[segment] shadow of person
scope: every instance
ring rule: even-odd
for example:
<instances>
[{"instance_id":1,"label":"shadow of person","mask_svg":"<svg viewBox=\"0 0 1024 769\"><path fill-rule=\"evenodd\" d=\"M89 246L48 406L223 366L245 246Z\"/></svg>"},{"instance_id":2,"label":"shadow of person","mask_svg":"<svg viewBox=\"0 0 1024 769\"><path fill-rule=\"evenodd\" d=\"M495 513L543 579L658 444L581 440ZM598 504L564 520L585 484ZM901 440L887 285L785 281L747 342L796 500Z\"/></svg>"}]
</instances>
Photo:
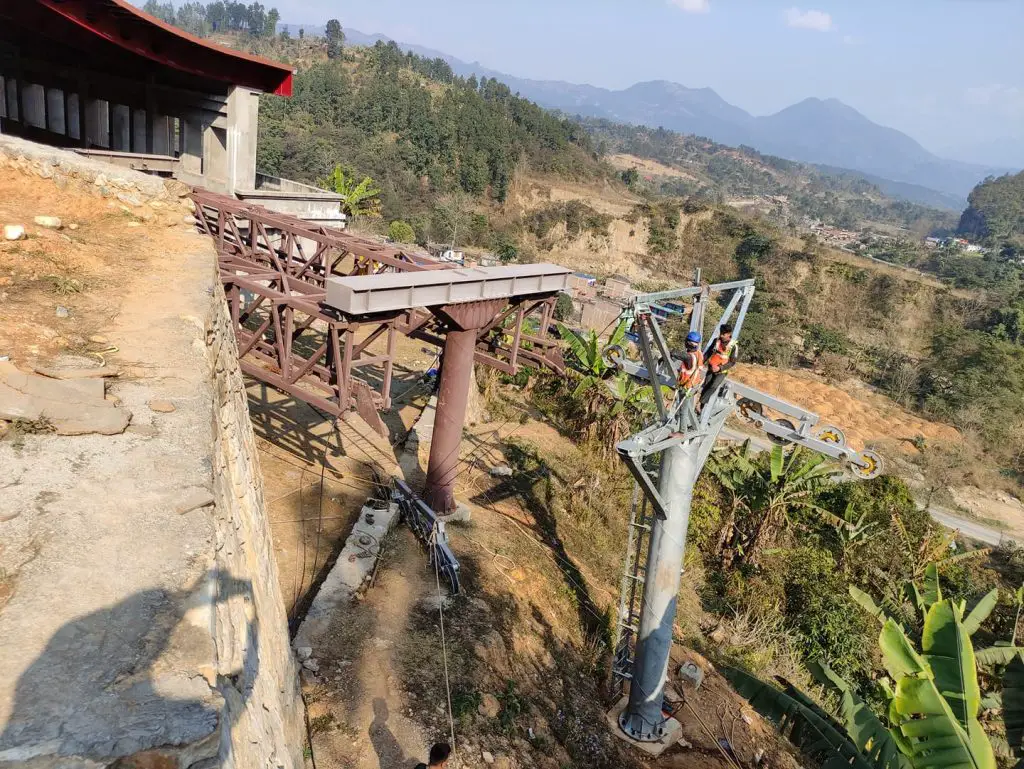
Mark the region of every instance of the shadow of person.
<instances>
[{"instance_id":1,"label":"shadow of person","mask_svg":"<svg viewBox=\"0 0 1024 769\"><path fill-rule=\"evenodd\" d=\"M390 715L387 703L384 699L379 697L374 699L372 705L374 713L374 718L369 727L368 734L374 750L377 756L380 769L402 769L413 762L406 758L402 747L387 724Z\"/></svg>"},{"instance_id":2,"label":"shadow of person","mask_svg":"<svg viewBox=\"0 0 1024 769\"><path fill-rule=\"evenodd\" d=\"M236 669L218 678L215 692L197 669L199 663L216 660L208 614L236 596L243 607L253 607L251 583L212 570L199 579L191 590L172 592L156 588L140 591L115 604L64 624L17 681L12 712L0 735L0 768L44 757L75 756L106 762L162 746L188 746L212 735L221 725L221 745L230 740L230 731L250 695L259 670L258 619L247 610L242 639L246 649ZM206 625L182 621L189 610L198 610ZM217 754L217 744L205 748ZM226 719L220 719L227 702Z\"/></svg>"}]
</instances>

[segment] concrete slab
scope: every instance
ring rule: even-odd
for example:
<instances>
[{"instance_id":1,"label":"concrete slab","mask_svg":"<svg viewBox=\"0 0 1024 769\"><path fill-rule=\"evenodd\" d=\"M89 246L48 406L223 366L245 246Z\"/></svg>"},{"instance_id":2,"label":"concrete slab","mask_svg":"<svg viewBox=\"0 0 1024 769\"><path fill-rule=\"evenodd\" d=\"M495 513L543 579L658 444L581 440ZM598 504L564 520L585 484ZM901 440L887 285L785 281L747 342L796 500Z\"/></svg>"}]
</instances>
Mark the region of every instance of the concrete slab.
<instances>
[{"instance_id":1,"label":"concrete slab","mask_svg":"<svg viewBox=\"0 0 1024 769\"><path fill-rule=\"evenodd\" d=\"M382 509L377 509L369 505L364 506L334 566L322 584L293 641L293 648L312 648L315 656L318 641L329 626L332 617L336 611L346 606L357 592L369 581L380 555L384 539L398 521L399 515L399 506L392 502Z\"/></svg>"},{"instance_id":2,"label":"concrete slab","mask_svg":"<svg viewBox=\"0 0 1024 769\"><path fill-rule=\"evenodd\" d=\"M629 737L620 727L618 721L619 716L625 709L628 703L628 695L622 697L606 714L606 720L613 734L620 739L628 743L642 752L652 757L657 757L661 755L669 748L679 743L682 736L682 725L674 718L669 718L665 724L666 734L661 740L654 742L640 742Z\"/></svg>"}]
</instances>

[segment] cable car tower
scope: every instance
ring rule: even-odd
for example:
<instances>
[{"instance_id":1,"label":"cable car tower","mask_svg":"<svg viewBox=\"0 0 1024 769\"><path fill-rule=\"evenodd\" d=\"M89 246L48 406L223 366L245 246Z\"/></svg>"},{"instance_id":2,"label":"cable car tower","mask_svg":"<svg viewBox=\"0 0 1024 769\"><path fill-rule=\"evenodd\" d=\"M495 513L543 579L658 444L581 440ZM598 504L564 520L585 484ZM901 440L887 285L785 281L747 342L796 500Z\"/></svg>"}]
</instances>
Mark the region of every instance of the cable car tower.
<instances>
[{"instance_id":1,"label":"cable car tower","mask_svg":"<svg viewBox=\"0 0 1024 769\"><path fill-rule=\"evenodd\" d=\"M673 358L660 327L660 317L685 312L679 302L691 302L690 331L703 332L706 312L713 297L725 306L704 349L708 353L723 324L733 322L733 338L738 340L755 290L753 279L701 286L699 269L693 287L639 295L631 300L620 316L630 325L641 360L629 360L623 347L606 348L605 359L619 370L652 385L657 413L654 423L616 445L617 451L636 481L639 493L635 493L616 633L613 674L620 693L628 680L630 697L616 720L627 737L645 744L671 741L672 721L664 699L693 489L728 416L737 411L775 443L801 445L845 463L856 478L874 478L882 471L881 457L870 451L854 451L846 445L844 433L836 426L819 426L819 416L728 378L700 409L700 387L689 393L676 392L679 362ZM664 387L676 393L673 400L666 400Z\"/></svg>"}]
</instances>

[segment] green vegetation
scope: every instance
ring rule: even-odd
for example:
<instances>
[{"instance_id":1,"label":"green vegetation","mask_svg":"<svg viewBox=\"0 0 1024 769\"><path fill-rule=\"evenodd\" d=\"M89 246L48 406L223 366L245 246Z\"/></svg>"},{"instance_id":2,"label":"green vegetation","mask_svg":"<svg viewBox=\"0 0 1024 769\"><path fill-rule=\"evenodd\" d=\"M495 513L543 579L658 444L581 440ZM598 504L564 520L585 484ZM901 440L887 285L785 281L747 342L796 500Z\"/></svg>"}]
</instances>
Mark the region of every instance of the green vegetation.
<instances>
[{"instance_id":1,"label":"green vegetation","mask_svg":"<svg viewBox=\"0 0 1024 769\"><path fill-rule=\"evenodd\" d=\"M905 595L919 614L913 623L891 616L860 591L851 589L855 597L883 626L877 643L888 678L883 688L887 704L878 715L849 684L822 661L810 666L818 682L839 696L842 722L818 707L813 700L788 683L782 692L734 669L727 674L756 708L781 726L793 725L794 741L826 765L839 762L857 767L895 769L941 769L952 765L994 769L997 759L980 719L982 700L977 664L985 659L1013 660L1019 657L1019 649L998 646L975 655L972 638L997 605L998 589L988 592L967 614L963 602L943 597L938 568L932 563L925 572L923 586L910 582Z\"/></svg>"},{"instance_id":2,"label":"green vegetation","mask_svg":"<svg viewBox=\"0 0 1024 769\"><path fill-rule=\"evenodd\" d=\"M415 242L415 232L411 225L401 220L391 221L388 230L388 237L393 241L399 243L411 243Z\"/></svg>"},{"instance_id":3,"label":"green vegetation","mask_svg":"<svg viewBox=\"0 0 1024 769\"><path fill-rule=\"evenodd\" d=\"M318 180L320 186L333 191L342 196L341 209L344 214L349 217L367 216L372 217L380 217L380 191L374 184L373 180L365 175L359 182L351 170L347 172L338 164L328 176Z\"/></svg>"},{"instance_id":4,"label":"green vegetation","mask_svg":"<svg viewBox=\"0 0 1024 769\"><path fill-rule=\"evenodd\" d=\"M424 59L401 51L395 44L378 43L374 48L345 50L341 59L322 60L296 75L294 98L264 97L261 110L258 165L264 172L310 182L343 163L380 184L383 215L408 220L421 236L430 236L430 216L438 197L458 191L480 200L505 201L514 172L521 167L566 178L588 179L605 173L592 156L589 137L573 123L559 119L516 95L496 80L456 77L444 61Z\"/></svg>"},{"instance_id":5,"label":"green vegetation","mask_svg":"<svg viewBox=\"0 0 1024 769\"><path fill-rule=\"evenodd\" d=\"M214 32L241 32L257 37L274 37L280 16L276 8L267 9L260 3L247 4L229 0L206 3L196 2L185 2L176 9L174 3L148 0L142 8L147 13L198 36L206 36Z\"/></svg>"},{"instance_id":6,"label":"green vegetation","mask_svg":"<svg viewBox=\"0 0 1024 769\"><path fill-rule=\"evenodd\" d=\"M1006 175L998 178L990 177L975 187L969 196L969 206L962 215L958 229L961 234L1000 250L1008 257L1018 257L1024 254L1024 171L1015 175Z\"/></svg>"}]
</instances>

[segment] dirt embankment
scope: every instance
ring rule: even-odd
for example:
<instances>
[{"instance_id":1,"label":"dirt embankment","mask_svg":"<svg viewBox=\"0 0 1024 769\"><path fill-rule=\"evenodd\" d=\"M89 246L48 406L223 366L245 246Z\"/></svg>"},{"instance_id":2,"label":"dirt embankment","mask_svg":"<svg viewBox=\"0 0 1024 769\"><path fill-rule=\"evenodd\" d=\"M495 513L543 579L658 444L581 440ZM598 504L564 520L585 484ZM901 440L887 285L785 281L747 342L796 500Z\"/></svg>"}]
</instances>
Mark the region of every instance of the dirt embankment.
<instances>
[{"instance_id":1,"label":"dirt embankment","mask_svg":"<svg viewBox=\"0 0 1024 769\"><path fill-rule=\"evenodd\" d=\"M763 366L743 364L737 366L734 375L737 380L818 414L822 422L837 426L845 433L848 443L857 450L885 441L895 440L907 453L917 453L912 443L919 435L927 441L954 442L960 439L958 431L948 425L932 422L912 414L857 380L848 380L840 386L828 384L812 373L803 371L783 371Z\"/></svg>"}]
</instances>

